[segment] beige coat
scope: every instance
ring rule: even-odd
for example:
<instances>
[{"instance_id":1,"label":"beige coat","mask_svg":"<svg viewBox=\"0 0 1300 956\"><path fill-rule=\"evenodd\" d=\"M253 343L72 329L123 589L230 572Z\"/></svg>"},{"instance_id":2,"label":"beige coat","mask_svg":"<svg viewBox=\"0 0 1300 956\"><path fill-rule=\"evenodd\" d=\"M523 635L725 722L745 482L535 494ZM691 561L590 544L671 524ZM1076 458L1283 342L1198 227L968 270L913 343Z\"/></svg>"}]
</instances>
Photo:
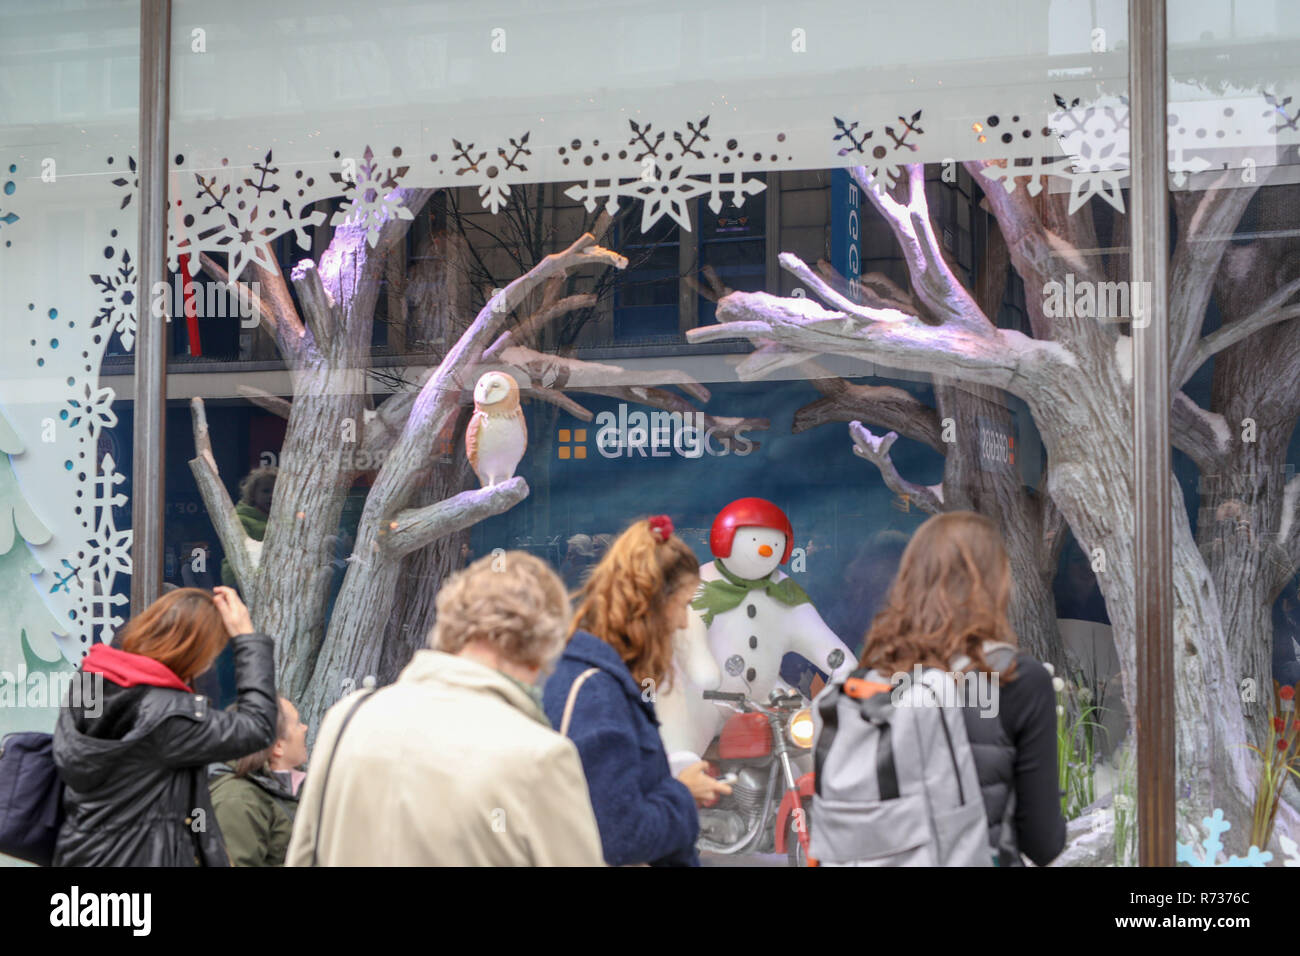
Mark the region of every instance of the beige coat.
<instances>
[{"instance_id":1,"label":"beige coat","mask_svg":"<svg viewBox=\"0 0 1300 956\"><path fill-rule=\"evenodd\" d=\"M349 724L330 773L319 851L318 865L524 865L603 865L602 846L579 756L572 742L557 733L523 688L495 670L471 660L421 648L393 685L379 690L359 708ZM289 866L310 866L324 772L343 718L356 699L355 693L341 700L325 714L299 807L286 861Z\"/></svg>"}]
</instances>

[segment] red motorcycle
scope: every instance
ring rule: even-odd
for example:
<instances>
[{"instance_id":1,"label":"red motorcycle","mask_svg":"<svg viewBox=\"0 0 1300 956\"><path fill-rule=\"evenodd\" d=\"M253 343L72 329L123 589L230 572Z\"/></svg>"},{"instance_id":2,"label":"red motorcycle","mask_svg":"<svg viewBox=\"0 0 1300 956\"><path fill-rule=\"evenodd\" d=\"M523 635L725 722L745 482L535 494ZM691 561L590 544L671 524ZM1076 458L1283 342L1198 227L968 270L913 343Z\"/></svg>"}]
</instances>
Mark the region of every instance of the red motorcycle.
<instances>
[{"instance_id":1,"label":"red motorcycle","mask_svg":"<svg viewBox=\"0 0 1300 956\"><path fill-rule=\"evenodd\" d=\"M813 742L813 720L807 704L801 694L773 691L767 704L761 704L740 693L704 691L703 699L722 702L736 711L704 756L712 773L732 785L732 793L719 798L714 805L700 809L700 850L720 854L761 853L785 853L791 866L807 866L810 819L809 808L813 791L810 750Z\"/></svg>"}]
</instances>

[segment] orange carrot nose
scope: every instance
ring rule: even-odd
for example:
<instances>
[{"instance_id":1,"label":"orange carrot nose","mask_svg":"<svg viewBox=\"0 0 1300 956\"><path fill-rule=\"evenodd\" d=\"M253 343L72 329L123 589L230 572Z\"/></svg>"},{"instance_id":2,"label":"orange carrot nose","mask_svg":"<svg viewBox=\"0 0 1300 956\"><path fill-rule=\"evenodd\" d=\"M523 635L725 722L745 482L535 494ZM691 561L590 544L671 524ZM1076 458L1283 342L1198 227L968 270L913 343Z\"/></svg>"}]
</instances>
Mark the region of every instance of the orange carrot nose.
<instances>
[{"instance_id":1,"label":"orange carrot nose","mask_svg":"<svg viewBox=\"0 0 1300 956\"><path fill-rule=\"evenodd\" d=\"M763 544L758 547L758 553L764 557L768 557L772 555L773 551L772 547L766 544Z\"/></svg>"}]
</instances>

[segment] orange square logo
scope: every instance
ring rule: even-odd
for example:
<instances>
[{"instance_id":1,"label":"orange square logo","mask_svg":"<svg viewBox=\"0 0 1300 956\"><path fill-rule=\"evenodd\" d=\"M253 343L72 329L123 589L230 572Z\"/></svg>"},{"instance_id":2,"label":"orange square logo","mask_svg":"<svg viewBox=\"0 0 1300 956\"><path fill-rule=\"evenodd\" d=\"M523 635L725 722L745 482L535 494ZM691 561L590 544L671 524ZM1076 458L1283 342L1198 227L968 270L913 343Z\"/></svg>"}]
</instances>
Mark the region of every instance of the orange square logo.
<instances>
[{"instance_id":1,"label":"orange square logo","mask_svg":"<svg viewBox=\"0 0 1300 956\"><path fill-rule=\"evenodd\" d=\"M557 430L557 457L562 460L587 459L587 449L585 445L587 434L587 429L574 429L562 428Z\"/></svg>"}]
</instances>

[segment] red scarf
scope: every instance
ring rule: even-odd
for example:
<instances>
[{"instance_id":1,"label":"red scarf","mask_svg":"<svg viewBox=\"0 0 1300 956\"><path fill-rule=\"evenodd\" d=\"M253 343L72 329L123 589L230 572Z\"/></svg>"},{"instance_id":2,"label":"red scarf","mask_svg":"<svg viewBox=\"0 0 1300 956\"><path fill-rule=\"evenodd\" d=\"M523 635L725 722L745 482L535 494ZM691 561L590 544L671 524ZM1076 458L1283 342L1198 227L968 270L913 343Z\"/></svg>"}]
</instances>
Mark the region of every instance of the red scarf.
<instances>
[{"instance_id":1,"label":"red scarf","mask_svg":"<svg viewBox=\"0 0 1300 956\"><path fill-rule=\"evenodd\" d=\"M108 680L122 687L146 685L180 690L193 693L192 688L187 685L168 667L155 659L139 654L129 653L101 643L94 645L82 660L82 670L87 673L100 673Z\"/></svg>"}]
</instances>

